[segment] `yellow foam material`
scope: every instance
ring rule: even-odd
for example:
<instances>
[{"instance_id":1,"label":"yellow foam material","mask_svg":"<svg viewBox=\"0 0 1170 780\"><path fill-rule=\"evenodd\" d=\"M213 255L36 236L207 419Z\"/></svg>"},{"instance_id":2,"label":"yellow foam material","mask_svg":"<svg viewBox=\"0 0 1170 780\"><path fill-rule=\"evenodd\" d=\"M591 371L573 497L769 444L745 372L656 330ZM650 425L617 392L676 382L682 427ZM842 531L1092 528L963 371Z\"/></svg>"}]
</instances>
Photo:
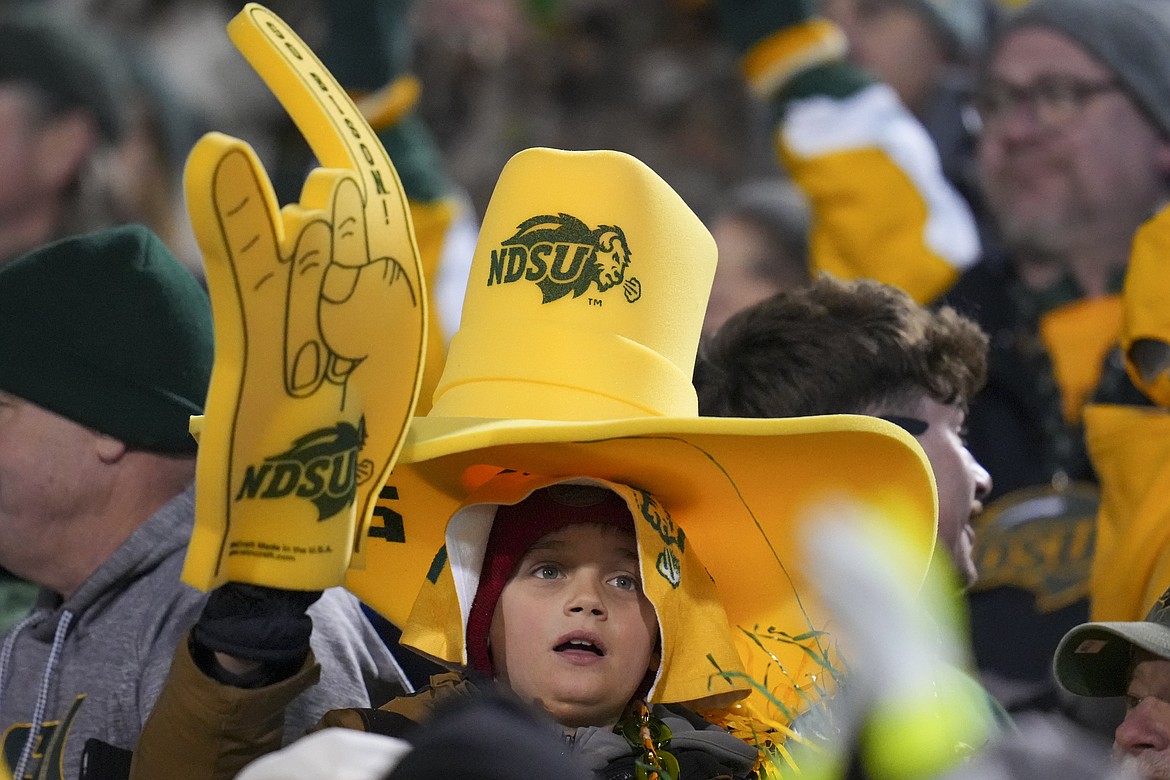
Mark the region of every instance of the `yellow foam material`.
<instances>
[{"instance_id":1,"label":"yellow foam material","mask_svg":"<svg viewBox=\"0 0 1170 780\"><path fill-rule=\"evenodd\" d=\"M1086 444L1101 485L1101 503L1097 518L1096 545L1089 578L1090 614L1091 620L1141 621L1170 581L1170 449L1170 414L1158 408L1095 404L1085 407Z\"/></svg>"},{"instance_id":2,"label":"yellow foam material","mask_svg":"<svg viewBox=\"0 0 1170 780\"><path fill-rule=\"evenodd\" d=\"M416 418L390 482L396 496L382 507L403 531L402 543L371 546L367 570L350 573L346 585L381 614L403 627L418 591L406 583L421 583L438 572L434 556L444 543L444 523L467 497L476 469L495 473L502 469L560 477L589 477L642 488L662 501L713 578L748 675L765 684L793 712L831 690L824 669L810 659L805 645L834 644L829 616L814 596L797 539L816 505L845 498L856 500L913 538L918 556L906 576L922 578L929 564L935 538L935 487L928 463L911 436L887 422L868 417L834 416L790 419L649 418L594 422L480 421ZM829 631L829 637L793 643L764 638L762 647L744 638L743 631L767 635L771 627L795 636L814 630ZM790 717L772 707L761 694L753 693L742 705L754 719L787 723ZM459 652L435 652L432 645L427 651L458 664ZM438 433L445 422L452 425L448 435Z\"/></svg>"},{"instance_id":3,"label":"yellow foam material","mask_svg":"<svg viewBox=\"0 0 1170 780\"><path fill-rule=\"evenodd\" d=\"M1054 375L1061 392L1064 417L1070 422L1079 421L1085 403L1089 400L1100 379L1102 364L1109 350L1116 344L1121 328L1123 310L1120 296L1110 295L1073 302L1045 314L1040 320L1040 335L1052 359Z\"/></svg>"},{"instance_id":4,"label":"yellow foam material","mask_svg":"<svg viewBox=\"0 0 1170 780\"><path fill-rule=\"evenodd\" d=\"M279 208L266 172L247 143L216 132L201 138L189 156L184 175L188 209L204 259L215 323L216 357L204 419L191 426L201 431L196 483L196 523L183 573L184 581L205 590L230 580L294 589L315 589L341 584L348 566L362 564L367 529L379 494L397 456L417 398L425 347L427 310L422 271L406 198L392 163L357 108L313 53L276 14L251 2L228 25L228 35L293 118L322 166L309 174L299 202Z\"/></svg>"},{"instance_id":5,"label":"yellow foam material","mask_svg":"<svg viewBox=\"0 0 1170 780\"><path fill-rule=\"evenodd\" d=\"M1136 340L1151 340L1170 345L1170 308L1167 304L1168 277L1166 267L1166 258L1170 252L1170 207L1164 207L1156 215L1141 226L1136 232L1124 286L1124 319L1121 337L1121 345L1126 357ZM1139 388L1162 407L1170 407L1170 372L1162 371L1154 376L1144 378L1128 358L1125 364L1130 377Z\"/></svg>"},{"instance_id":6,"label":"yellow foam material","mask_svg":"<svg viewBox=\"0 0 1170 780\"><path fill-rule=\"evenodd\" d=\"M451 340L447 363L437 387L431 415L529 419L611 419L649 415L696 416L698 402L691 384L697 342L716 262L714 238L676 192L644 163L626 154L603 150L579 152L537 148L518 152L504 167L483 219L464 300L460 329ZM559 249L570 245L579 252L595 246L587 265L559 256L550 241L533 245L531 259L517 243L520 234L567 233ZM594 277L586 292L560 290L556 301L546 300L537 285L567 272L578 281ZM501 336L517 339L502 349Z\"/></svg>"}]
</instances>

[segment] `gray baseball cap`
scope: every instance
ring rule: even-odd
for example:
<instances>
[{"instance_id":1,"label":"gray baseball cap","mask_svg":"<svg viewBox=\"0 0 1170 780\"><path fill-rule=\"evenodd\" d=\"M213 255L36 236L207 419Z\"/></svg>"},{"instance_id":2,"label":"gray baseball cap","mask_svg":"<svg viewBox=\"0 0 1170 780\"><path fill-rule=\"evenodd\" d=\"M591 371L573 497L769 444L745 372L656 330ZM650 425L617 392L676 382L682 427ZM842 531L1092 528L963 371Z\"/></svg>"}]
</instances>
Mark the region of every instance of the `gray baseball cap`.
<instances>
[{"instance_id":1,"label":"gray baseball cap","mask_svg":"<svg viewBox=\"0 0 1170 780\"><path fill-rule=\"evenodd\" d=\"M1119 622L1089 622L1073 628L1062 638L1054 656L1054 671L1059 684L1070 692L1081 696L1102 697L1120 696L1126 693L1132 655L1136 647L1170 660L1170 589L1166 589L1143 621Z\"/></svg>"}]
</instances>

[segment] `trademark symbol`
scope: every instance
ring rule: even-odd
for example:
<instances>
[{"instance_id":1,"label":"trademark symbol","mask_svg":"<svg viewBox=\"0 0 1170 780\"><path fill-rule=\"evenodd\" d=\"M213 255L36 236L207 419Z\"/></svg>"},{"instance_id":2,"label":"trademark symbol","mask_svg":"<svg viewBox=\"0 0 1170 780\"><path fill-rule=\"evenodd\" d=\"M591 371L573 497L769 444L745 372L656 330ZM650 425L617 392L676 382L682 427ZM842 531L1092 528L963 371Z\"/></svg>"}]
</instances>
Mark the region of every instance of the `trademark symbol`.
<instances>
[{"instance_id":1,"label":"trademark symbol","mask_svg":"<svg viewBox=\"0 0 1170 780\"><path fill-rule=\"evenodd\" d=\"M603 305L603 300L596 298L588 298L588 305L595 306L599 307Z\"/></svg>"}]
</instances>

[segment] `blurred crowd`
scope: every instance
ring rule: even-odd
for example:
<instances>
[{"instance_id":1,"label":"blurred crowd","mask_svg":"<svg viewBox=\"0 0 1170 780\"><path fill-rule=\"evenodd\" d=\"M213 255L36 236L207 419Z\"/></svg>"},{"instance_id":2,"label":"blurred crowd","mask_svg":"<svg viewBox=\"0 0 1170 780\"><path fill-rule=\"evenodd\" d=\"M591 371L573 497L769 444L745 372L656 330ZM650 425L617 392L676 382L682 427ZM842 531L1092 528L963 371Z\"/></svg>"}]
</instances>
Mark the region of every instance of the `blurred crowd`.
<instances>
[{"instance_id":1,"label":"blurred crowd","mask_svg":"<svg viewBox=\"0 0 1170 780\"><path fill-rule=\"evenodd\" d=\"M962 613L949 638L965 646L946 661L965 665L1006 735L961 777L1045 777L1029 760L1059 772L1061 750L1089 750L1087 776L1104 776L1110 738L1142 777L1170 777L1170 717L1145 714L1146 699L1170 712L1170 672L1149 664L1170 658L1170 642L1123 626L1170 626L1157 604L1170 576L1170 542L1160 489L1166 457L1155 434L1167 401L1163 280L1157 270L1166 226L1153 218L1170 198L1170 1L1120 0L1106 12L1090 0L623 0L272 0L265 4L294 28L356 100L395 163L411 206L433 309L420 412L426 411L458 323L480 227L508 160L529 147L626 152L659 174L713 235L720 256L696 354L699 413L711 417L781 418L846 413L882 417L916 438L935 472L940 550L963 579ZM0 266L58 239L132 223L144 224L204 286L202 256L183 201L186 155L205 132L218 131L248 142L269 174L279 204L295 202L315 160L298 127L223 31L244 4L225 0L5 0L0 18ZM1 571L0 628L17 623L46 583ZM1121 640L1126 661L1103 672L1074 665ZM1126 702L1113 681L1157 679ZM369 614L396 655L399 629ZM874 647L863 616L840 616ZM919 393L908 399L891 377L900 369ZM865 563L825 553L828 565L865 569ZM867 584L880 593L894 575L878 570ZM842 584L825 575L826 602ZM1058 649L1070 659L1054 673ZM838 289L828 275L858 286ZM851 370L822 371L836 360Z\"/></svg>"}]
</instances>

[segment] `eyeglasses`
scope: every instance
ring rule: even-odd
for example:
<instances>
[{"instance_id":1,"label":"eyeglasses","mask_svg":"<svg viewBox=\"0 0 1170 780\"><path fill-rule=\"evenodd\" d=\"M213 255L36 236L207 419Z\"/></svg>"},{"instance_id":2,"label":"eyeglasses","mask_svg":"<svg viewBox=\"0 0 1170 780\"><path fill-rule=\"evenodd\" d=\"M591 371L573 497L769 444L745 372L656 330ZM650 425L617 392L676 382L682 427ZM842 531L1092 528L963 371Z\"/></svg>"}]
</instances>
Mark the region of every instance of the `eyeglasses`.
<instances>
[{"instance_id":1,"label":"eyeglasses","mask_svg":"<svg viewBox=\"0 0 1170 780\"><path fill-rule=\"evenodd\" d=\"M1088 81L1071 76L1059 75L1042 76L1028 86L1017 86L1001 81L990 81L983 85L976 97L976 107L985 127L993 126L1007 118L1021 105L1026 105L1038 122L1044 127L1057 128L1066 125L1078 116L1093 97L1103 94L1122 90L1120 84L1116 80Z\"/></svg>"}]
</instances>

